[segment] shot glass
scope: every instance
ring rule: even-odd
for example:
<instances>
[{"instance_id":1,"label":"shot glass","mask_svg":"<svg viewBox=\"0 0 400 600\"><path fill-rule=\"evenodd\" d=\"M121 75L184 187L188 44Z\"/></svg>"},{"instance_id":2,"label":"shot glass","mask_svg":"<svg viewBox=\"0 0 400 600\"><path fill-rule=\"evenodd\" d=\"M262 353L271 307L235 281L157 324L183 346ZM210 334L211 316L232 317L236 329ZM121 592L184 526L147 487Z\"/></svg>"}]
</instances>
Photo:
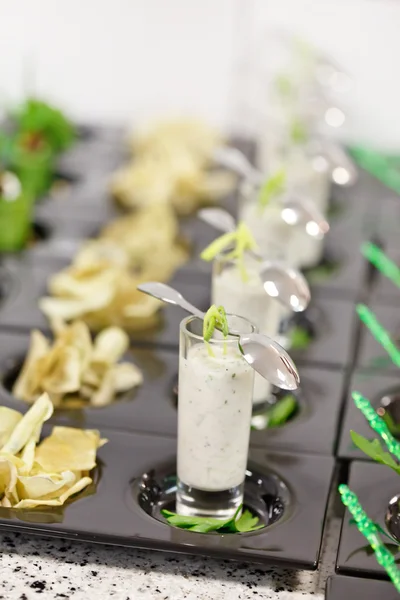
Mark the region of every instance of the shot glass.
<instances>
[{"instance_id":1,"label":"shot glass","mask_svg":"<svg viewBox=\"0 0 400 600\"><path fill-rule=\"evenodd\" d=\"M239 350L237 336L228 335L226 339L216 329L208 345L204 341L202 333L203 321L191 316L181 321L180 332L178 414L177 486L176 509L178 514L226 519L233 516L242 503L248 454L254 380L254 371L245 360ZM229 327L243 334L256 332L255 326L244 318L234 315L228 315Z\"/></svg>"},{"instance_id":2,"label":"shot glass","mask_svg":"<svg viewBox=\"0 0 400 600\"><path fill-rule=\"evenodd\" d=\"M212 303L223 306L230 313L242 316L254 324L260 332L274 339L278 339L282 312L282 308L277 300L267 295L264 288L263 283L259 275L260 261L250 256L246 257L243 265L239 264L237 260L226 260L226 254L222 253L214 260L212 278ZM271 396L272 387L270 383L259 374L255 372L253 401L255 409L260 409L260 405L268 403Z\"/></svg>"}]
</instances>

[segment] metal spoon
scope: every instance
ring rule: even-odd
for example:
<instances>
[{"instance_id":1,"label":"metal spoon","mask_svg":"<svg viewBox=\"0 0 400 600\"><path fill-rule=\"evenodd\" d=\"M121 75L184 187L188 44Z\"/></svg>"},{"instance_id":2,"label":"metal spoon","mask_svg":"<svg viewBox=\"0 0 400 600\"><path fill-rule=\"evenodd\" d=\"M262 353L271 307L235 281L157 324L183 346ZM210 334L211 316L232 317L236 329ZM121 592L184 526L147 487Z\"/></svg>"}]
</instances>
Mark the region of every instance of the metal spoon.
<instances>
[{"instance_id":1,"label":"metal spoon","mask_svg":"<svg viewBox=\"0 0 400 600\"><path fill-rule=\"evenodd\" d=\"M308 306L311 299L311 295L308 283L302 273L280 261L265 261L261 264L259 273L262 281L264 289L269 296L275 298L286 307L297 313L303 312Z\"/></svg>"},{"instance_id":2,"label":"metal spoon","mask_svg":"<svg viewBox=\"0 0 400 600\"><path fill-rule=\"evenodd\" d=\"M231 330L229 335L236 335L239 339L239 348L246 362L264 378L281 389L294 390L300 386L300 378L295 365L286 351L274 340L264 335L255 333L243 335L238 332ZM149 282L138 285L137 289L164 302L179 306L204 321L205 313L190 303L175 289L165 284L158 282Z\"/></svg>"},{"instance_id":3,"label":"metal spoon","mask_svg":"<svg viewBox=\"0 0 400 600\"><path fill-rule=\"evenodd\" d=\"M332 139L322 138L312 140L309 146L309 150L314 156L314 160L325 160L329 165L329 169L331 173L331 179L335 184L343 186L351 186L358 180L358 172L354 163L342 146Z\"/></svg>"},{"instance_id":4,"label":"metal spoon","mask_svg":"<svg viewBox=\"0 0 400 600\"><path fill-rule=\"evenodd\" d=\"M326 235L330 228L328 223L320 211L313 202L303 198L298 198L295 196L288 196L283 202L283 206L281 214L282 220L289 225L299 225L303 226L306 232L310 237L314 237L318 239L322 239Z\"/></svg>"},{"instance_id":5,"label":"metal spoon","mask_svg":"<svg viewBox=\"0 0 400 600\"><path fill-rule=\"evenodd\" d=\"M291 197L283 200L282 219L289 224L300 224L304 225L306 232L313 237L321 237L326 234L329 229L329 225L323 215L313 203L302 198ZM214 158L219 157L218 163L233 170L238 174L242 176L255 185L260 185L265 179L261 172L253 168L243 153L238 150L233 148L226 147L217 149ZM203 213L211 219L210 213L204 211L221 210L218 217L222 219L222 209L204 209ZM223 217L230 227L233 221L227 221L227 217ZM224 231L231 231L232 229Z\"/></svg>"},{"instance_id":6,"label":"metal spoon","mask_svg":"<svg viewBox=\"0 0 400 600\"><path fill-rule=\"evenodd\" d=\"M252 166L245 154L235 148L227 146L223 146L214 150L213 155L213 160L221 166L231 170L238 174L240 176L257 185L261 184L265 178L259 170Z\"/></svg>"},{"instance_id":7,"label":"metal spoon","mask_svg":"<svg viewBox=\"0 0 400 600\"><path fill-rule=\"evenodd\" d=\"M259 273L265 290L268 295L277 299L281 304L295 312L303 312L307 307L311 298L310 290L307 281L301 272L295 269L290 267L281 261L266 260L258 253L252 251L253 256L261 261ZM226 232L230 232L236 229L236 223L233 217L225 210L218 208L201 209L197 214L206 222L217 229Z\"/></svg>"}]
</instances>

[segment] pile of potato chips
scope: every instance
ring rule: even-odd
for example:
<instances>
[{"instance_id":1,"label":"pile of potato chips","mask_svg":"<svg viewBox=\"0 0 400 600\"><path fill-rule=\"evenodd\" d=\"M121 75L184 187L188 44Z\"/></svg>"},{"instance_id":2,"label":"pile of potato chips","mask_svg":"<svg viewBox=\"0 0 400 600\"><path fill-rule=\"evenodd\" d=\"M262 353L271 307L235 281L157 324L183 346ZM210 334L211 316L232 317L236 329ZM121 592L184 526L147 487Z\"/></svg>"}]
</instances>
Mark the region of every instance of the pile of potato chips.
<instances>
[{"instance_id":1,"label":"pile of potato chips","mask_svg":"<svg viewBox=\"0 0 400 600\"><path fill-rule=\"evenodd\" d=\"M88 405L99 407L109 404L121 393L140 385L143 381L142 372L131 362L119 362L129 345L129 338L123 330L113 327L105 329L92 341L88 326L83 321L77 321L68 326L61 322L53 323L54 333L54 341L52 345L39 330L32 330L30 347L23 366L12 391L15 396L29 403L35 402L42 393L46 393L53 406L64 408L72 408Z\"/></svg>"},{"instance_id":2,"label":"pile of potato chips","mask_svg":"<svg viewBox=\"0 0 400 600\"><path fill-rule=\"evenodd\" d=\"M133 153L132 162L116 172L112 178L110 186L111 192L116 201L126 208L135 208L159 203L172 205L175 211L181 215L191 214L202 205L213 203L233 190L235 183L235 177L224 170L210 170L213 151L223 143L218 133L212 128L201 122L189 120L181 120L161 123L142 135L133 136L130 145Z\"/></svg>"},{"instance_id":3,"label":"pile of potato chips","mask_svg":"<svg viewBox=\"0 0 400 600\"><path fill-rule=\"evenodd\" d=\"M53 507L61 506L70 498L92 483L92 479L89 475L96 465L96 451L108 441L101 438L98 430L83 430L66 427L54 427L51 435L39 443L43 423L50 418L53 412L53 405L47 394L42 394L24 416L17 411L4 407L0 407L0 506L18 509L28 509L43 505Z\"/></svg>"},{"instance_id":4,"label":"pile of potato chips","mask_svg":"<svg viewBox=\"0 0 400 600\"><path fill-rule=\"evenodd\" d=\"M159 301L137 291L137 285L142 282L152 280L167 281L178 267L188 259L188 249L178 241L178 227L176 218L171 208L167 206L154 205L138 212L116 220L106 227L97 239L84 243L74 259L72 265L50 278L48 284L51 297L42 298L39 302L39 307L48 318L61 318L68 321L81 317L94 331L113 324L133 332L156 326L159 322L158 312L161 305Z\"/></svg>"}]
</instances>

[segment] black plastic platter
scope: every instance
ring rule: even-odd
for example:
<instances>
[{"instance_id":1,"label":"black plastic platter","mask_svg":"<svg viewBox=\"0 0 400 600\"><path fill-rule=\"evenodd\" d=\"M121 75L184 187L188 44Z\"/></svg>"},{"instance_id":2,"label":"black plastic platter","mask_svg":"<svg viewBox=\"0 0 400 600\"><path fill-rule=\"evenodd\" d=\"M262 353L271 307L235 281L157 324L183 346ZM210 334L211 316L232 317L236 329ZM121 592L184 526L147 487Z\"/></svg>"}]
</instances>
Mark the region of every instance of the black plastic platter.
<instances>
[{"instance_id":1,"label":"black plastic platter","mask_svg":"<svg viewBox=\"0 0 400 600\"><path fill-rule=\"evenodd\" d=\"M159 514L160 507L173 508L176 440L157 436L123 433L102 428L102 434L110 440L99 452L99 464L96 488L92 494L77 498L62 511L35 510L21 512L0 508L0 526L4 529L110 544L217 556L228 558L270 563L314 570L317 565L324 521L334 462L332 458L302 455L269 454L262 450L251 449L246 484L245 504L257 514L266 527L255 532L240 534L203 534L190 532L169 526Z\"/></svg>"},{"instance_id":2,"label":"black plastic platter","mask_svg":"<svg viewBox=\"0 0 400 600\"><path fill-rule=\"evenodd\" d=\"M179 322L187 313L174 307L166 307L161 311L159 324L150 330L130 333L131 346L126 358L135 362L144 373L144 385L123 395L108 407L56 410L45 431L55 424L98 429L110 440L99 452L99 465L94 474L94 484L63 509L20 511L0 508L0 528L103 543L207 555L314 570L318 563L327 505L335 463L334 456L340 432L343 403L348 396L349 375L352 369L359 326L355 312L355 302L369 296L368 265L359 252L359 245L365 239L372 239L376 206L367 196L379 197L383 187L365 173L361 173L359 182L352 190L334 190L334 200L331 204L331 227L322 264L306 274L310 281L313 299L306 313L298 317L296 324L312 334L309 346L290 352L299 367L302 384L297 396L299 408L294 417L280 428L252 430L250 455L246 480L245 505L256 513L265 527L255 532L243 534L198 534L171 527L162 519L161 507L174 508L176 433L176 393L178 358ZM123 212L111 201L108 189L110 175L127 159L121 130L103 128L84 128L80 141L60 159L58 166L59 174L68 184L65 190L42 199L35 208L35 236L28 248L18 255L3 256L0 271L0 403L24 412L28 406L12 396L11 388L28 348L30 329L38 328L50 336L49 324L38 308L38 300L46 294L48 278L69 264L83 241L96 235L103 226ZM191 258L173 277L172 282L189 301L206 310L210 303L211 265L201 262L197 255L218 235L212 228L192 216L180 220L181 235L191 242ZM236 197L232 194L221 203L235 215ZM245 142L241 146L250 156L254 146ZM335 267L328 273L328 263Z\"/></svg>"}]
</instances>

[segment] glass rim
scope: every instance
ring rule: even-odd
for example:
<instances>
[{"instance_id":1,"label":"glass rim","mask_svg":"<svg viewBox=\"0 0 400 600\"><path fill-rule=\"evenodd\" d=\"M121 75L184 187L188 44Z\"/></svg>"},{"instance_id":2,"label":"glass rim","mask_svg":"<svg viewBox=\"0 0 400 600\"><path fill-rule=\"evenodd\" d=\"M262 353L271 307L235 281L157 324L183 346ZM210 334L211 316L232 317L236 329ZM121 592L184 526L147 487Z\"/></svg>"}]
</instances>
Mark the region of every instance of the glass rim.
<instances>
[{"instance_id":1,"label":"glass rim","mask_svg":"<svg viewBox=\"0 0 400 600\"><path fill-rule=\"evenodd\" d=\"M233 245L222 250L214 257L213 262L223 262L227 264L231 263L236 265L239 261L238 257L233 257L227 258L227 255L233 250L235 246ZM256 265L260 264L264 261L261 257L259 258L255 256L248 249L244 253L244 260L251 261ZM235 316L239 317L239 315L231 315Z\"/></svg>"},{"instance_id":2,"label":"glass rim","mask_svg":"<svg viewBox=\"0 0 400 600\"><path fill-rule=\"evenodd\" d=\"M194 315L190 315L184 318L180 323L180 331L187 336L192 339L200 341L204 344L204 339L202 335L199 335L188 330L188 324L194 321L203 321L200 317ZM258 333L258 328L251 321L244 317L231 313L226 313L228 317L234 317L241 320L241 321L249 326L246 331L242 331L237 328L235 330L244 335L248 335L252 333ZM226 338L218 339L213 337L207 342L211 344L236 343L236 345L239 341L239 335L229 334Z\"/></svg>"}]
</instances>

